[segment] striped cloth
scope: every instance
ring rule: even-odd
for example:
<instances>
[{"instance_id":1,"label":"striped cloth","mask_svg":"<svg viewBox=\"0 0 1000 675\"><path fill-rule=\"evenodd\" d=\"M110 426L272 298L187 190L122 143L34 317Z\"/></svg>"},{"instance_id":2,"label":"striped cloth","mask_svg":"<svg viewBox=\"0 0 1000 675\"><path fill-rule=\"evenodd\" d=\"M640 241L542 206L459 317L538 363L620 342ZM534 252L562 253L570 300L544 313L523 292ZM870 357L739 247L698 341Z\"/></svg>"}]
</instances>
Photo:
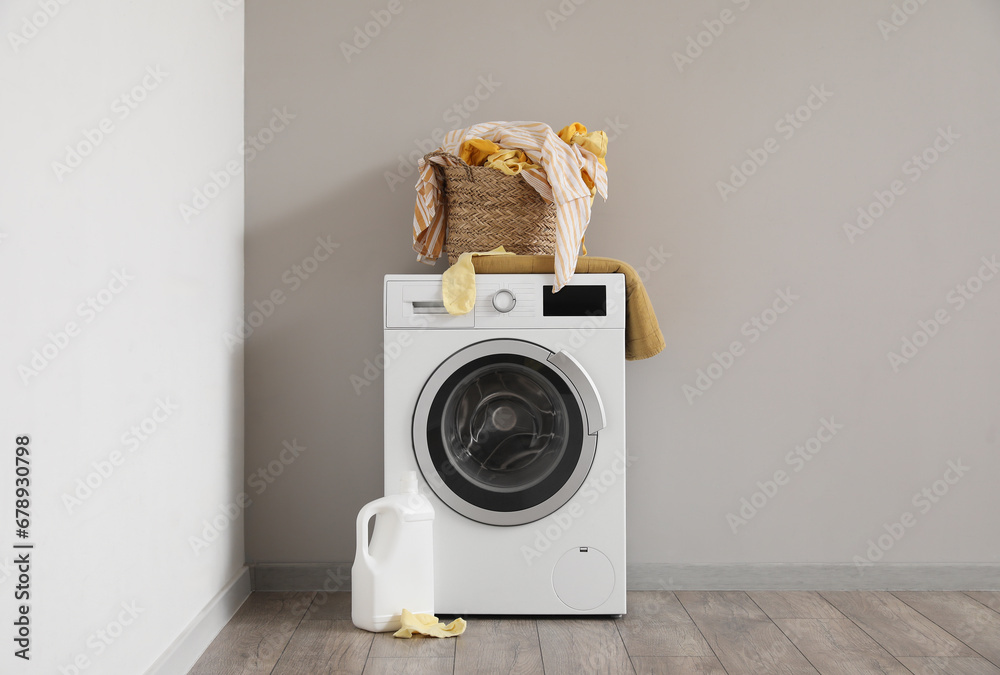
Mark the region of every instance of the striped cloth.
<instances>
[{"instance_id":1,"label":"striped cloth","mask_svg":"<svg viewBox=\"0 0 1000 675\"><path fill-rule=\"evenodd\" d=\"M580 174L583 170L592 178L598 193L607 200L607 172L594 154L578 145L565 143L548 125L537 122L489 122L450 132L444 138L441 149L456 156L463 141L470 138L486 138L505 148L521 149L538 168L524 170L520 174L547 203L555 203L557 210L557 222L554 291L560 290L573 275L583 237L591 215L591 192ZM428 161L421 158L418 163L419 176L415 188L417 193L413 226L413 248L418 260L432 264L442 255L446 225L443 210L443 184L431 163L453 167L455 161L437 155Z\"/></svg>"}]
</instances>

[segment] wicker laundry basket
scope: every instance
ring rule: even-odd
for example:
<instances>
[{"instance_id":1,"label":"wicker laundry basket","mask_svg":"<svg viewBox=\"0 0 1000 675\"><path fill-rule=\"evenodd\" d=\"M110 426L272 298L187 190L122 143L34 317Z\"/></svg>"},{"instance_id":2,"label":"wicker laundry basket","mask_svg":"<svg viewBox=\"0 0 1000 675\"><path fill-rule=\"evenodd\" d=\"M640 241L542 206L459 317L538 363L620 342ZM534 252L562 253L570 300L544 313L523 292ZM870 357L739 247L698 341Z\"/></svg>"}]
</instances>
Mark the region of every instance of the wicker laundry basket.
<instances>
[{"instance_id":1,"label":"wicker laundry basket","mask_svg":"<svg viewBox=\"0 0 1000 675\"><path fill-rule=\"evenodd\" d=\"M547 203L520 175L509 176L493 168L469 166L453 155L440 151L425 155L425 159L438 155L449 157L462 164L454 167L434 166L444 177L444 198L446 218L446 234L444 249L450 264L454 264L461 253L488 251L502 245L507 251L522 255L551 255L555 254L557 214L555 205Z\"/></svg>"}]
</instances>

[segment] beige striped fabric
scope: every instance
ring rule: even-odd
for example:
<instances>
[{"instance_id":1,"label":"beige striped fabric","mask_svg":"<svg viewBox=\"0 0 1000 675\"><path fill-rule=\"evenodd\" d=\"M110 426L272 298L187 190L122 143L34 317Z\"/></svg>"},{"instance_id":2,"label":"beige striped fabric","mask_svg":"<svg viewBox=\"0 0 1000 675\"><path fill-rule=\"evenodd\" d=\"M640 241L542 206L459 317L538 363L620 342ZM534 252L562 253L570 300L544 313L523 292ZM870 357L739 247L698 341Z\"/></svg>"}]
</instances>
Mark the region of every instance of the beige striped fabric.
<instances>
[{"instance_id":1,"label":"beige striped fabric","mask_svg":"<svg viewBox=\"0 0 1000 675\"><path fill-rule=\"evenodd\" d=\"M548 202L557 204L557 221L554 290L559 290L573 275L583 237L591 216L591 192L581 176L581 170L591 176L598 194L607 200L607 172L594 154L578 145L565 143L548 125L538 122L501 122L479 123L466 129L454 130L445 136L441 149L456 156L463 141L470 138L486 138L505 148L523 150L530 160L541 168L523 170L520 175ZM453 166L455 161L438 155L428 160L421 159L418 164L419 177L415 187L417 193L413 226L413 248L418 260L432 264L442 255L446 224L443 211L443 184L431 163Z\"/></svg>"}]
</instances>

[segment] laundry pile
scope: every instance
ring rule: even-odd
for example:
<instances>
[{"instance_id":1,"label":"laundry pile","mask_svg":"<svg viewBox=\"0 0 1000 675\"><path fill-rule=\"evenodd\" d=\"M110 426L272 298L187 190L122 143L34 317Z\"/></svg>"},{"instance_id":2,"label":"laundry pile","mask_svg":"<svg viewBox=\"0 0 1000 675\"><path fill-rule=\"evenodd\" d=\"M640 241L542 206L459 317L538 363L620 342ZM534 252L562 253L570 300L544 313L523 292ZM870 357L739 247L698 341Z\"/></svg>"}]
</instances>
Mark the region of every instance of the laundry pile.
<instances>
[{"instance_id":1,"label":"laundry pile","mask_svg":"<svg viewBox=\"0 0 1000 675\"><path fill-rule=\"evenodd\" d=\"M465 139L461 144L457 155L470 166L485 166L499 170L508 175L518 175L522 170L542 168L532 162L522 148L506 148L487 138L474 137ZM607 134L600 130L588 133L586 126L579 122L565 127L557 133L559 138L569 145L575 144L594 155L606 172ZM594 178L584 167L580 172L583 180L591 192L591 202L596 194Z\"/></svg>"},{"instance_id":2,"label":"laundry pile","mask_svg":"<svg viewBox=\"0 0 1000 675\"><path fill-rule=\"evenodd\" d=\"M607 135L602 131L588 132L584 125L575 122L557 133L548 125L537 122L488 122L453 131L445 136L440 149L446 154L421 159L418 163L419 176L415 188L417 192L413 226L413 248L419 260L432 263L441 256L445 240L444 186L433 165L460 166L457 160L446 155L453 155L469 166L488 166L509 175L519 175L547 202L556 206L555 290L560 289L572 277L590 218L593 199L598 193L607 200Z\"/></svg>"}]
</instances>

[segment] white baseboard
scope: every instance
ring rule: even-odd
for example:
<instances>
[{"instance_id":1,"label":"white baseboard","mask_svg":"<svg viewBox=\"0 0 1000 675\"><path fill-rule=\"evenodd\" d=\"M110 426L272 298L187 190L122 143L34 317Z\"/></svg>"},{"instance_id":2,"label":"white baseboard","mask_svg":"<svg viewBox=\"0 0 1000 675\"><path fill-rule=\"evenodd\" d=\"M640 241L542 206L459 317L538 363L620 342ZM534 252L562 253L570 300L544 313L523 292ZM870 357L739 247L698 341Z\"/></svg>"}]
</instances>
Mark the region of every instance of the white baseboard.
<instances>
[{"instance_id":1,"label":"white baseboard","mask_svg":"<svg viewBox=\"0 0 1000 675\"><path fill-rule=\"evenodd\" d=\"M251 593L251 580L249 568L244 565L232 579L204 608L170 645L167 649L147 671L145 675L185 675L190 671L201 655L225 626Z\"/></svg>"},{"instance_id":2,"label":"white baseboard","mask_svg":"<svg viewBox=\"0 0 1000 675\"><path fill-rule=\"evenodd\" d=\"M986 563L876 563L859 569L852 563L776 563L698 564L637 563L627 565L627 590L1000 590L1000 564ZM254 566L254 590L267 591L350 590L351 563L259 563Z\"/></svg>"}]
</instances>

